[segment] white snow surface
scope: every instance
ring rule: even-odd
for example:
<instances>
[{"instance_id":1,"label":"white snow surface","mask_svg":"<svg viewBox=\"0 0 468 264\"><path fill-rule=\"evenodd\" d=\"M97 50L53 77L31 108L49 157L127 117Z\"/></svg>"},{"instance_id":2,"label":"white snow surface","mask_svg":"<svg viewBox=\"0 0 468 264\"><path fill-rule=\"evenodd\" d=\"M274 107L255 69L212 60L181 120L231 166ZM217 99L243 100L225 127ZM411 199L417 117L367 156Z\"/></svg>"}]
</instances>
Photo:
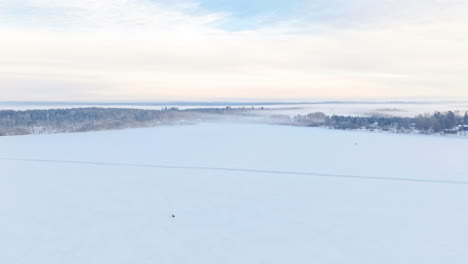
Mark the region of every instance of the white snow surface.
<instances>
[{"instance_id":1,"label":"white snow surface","mask_svg":"<svg viewBox=\"0 0 468 264\"><path fill-rule=\"evenodd\" d=\"M189 263L211 264L226 263L409 263L468 263L468 140L464 138L390 134L280 126L228 124L207 124L194 126L181 126L71 134L0 137L0 263L16 264ZM156 166L174 166L169 169Z\"/></svg>"}]
</instances>

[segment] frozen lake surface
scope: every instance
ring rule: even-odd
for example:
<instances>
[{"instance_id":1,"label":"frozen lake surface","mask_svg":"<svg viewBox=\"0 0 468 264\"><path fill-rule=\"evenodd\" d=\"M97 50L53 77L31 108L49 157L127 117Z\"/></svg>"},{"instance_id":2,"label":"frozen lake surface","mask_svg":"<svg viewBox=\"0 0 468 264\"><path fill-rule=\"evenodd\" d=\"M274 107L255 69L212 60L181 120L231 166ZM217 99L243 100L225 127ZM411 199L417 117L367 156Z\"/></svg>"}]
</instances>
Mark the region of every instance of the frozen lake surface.
<instances>
[{"instance_id":1,"label":"frozen lake surface","mask_svg":"<svg viewBox=\"0 0 468 264\"><path fill-rule=\"evenodd\" d=\"M166 127L72 134L37 135L0 138L0 263L18 264L111 263L378 263L468 263L468 154L468 139L460 138L375 133L283 126L208 124L207 125Z\"/></svg>"}]
</instances>

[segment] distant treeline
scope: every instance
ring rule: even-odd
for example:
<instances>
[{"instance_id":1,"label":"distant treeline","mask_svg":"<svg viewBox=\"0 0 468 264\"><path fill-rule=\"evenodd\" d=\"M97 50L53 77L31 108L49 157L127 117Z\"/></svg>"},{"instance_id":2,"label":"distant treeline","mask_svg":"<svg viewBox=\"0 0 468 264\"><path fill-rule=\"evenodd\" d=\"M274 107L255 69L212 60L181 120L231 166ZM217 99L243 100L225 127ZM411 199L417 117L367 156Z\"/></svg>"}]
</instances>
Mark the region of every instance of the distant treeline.
<instances>
[{"instance_id":1,"label":"distant treeline","mask_svg":"<svg viewBox=\"0 0 468 264\"><path fill-rule=\"evenodd\" d=\"M455 134L461 131L468 131L468 113L461 115L450 111L445 113L436 112L431 115L427 114L414 117L398 117L376 116L364 117L335 115L329 116L319 112L291 117L286 115L276 115L269 117L266 112L257 112L253 110L263 110L263 108L244 107L234 108L229 107L221 108L201 108L181 110L177 108L165 108L158 110L130 109L122 108L103 108L94 107L84 108L14 111L15 110L0 110L0 136L51 133L58 133L81 132L157 126L164 125L193 124L201 121L218 120L230 120L280 124L298 126L325 127L336 129L355 129L378 130L406 133L446 133Z\"/></svg>"},{"instance_id":2,"label":"distant treeline","mask_svg":"<svg viewBox=\"0 0 468 264\"><path fill-rule=\"evenodd\" d=\"M466 131L468 127L468 112L463 115L458 115L451 111L445 113L437 112L431 115L430 114L420 115L413 117L368 117L346 116L334 115L328 116L321 112L304 115L298 115L292 118L285 116L275 116L276 120L281 120L285 124L289 124L303 126L320 126L338 129L356 129L379 130L398 132L410 132L433 133L438 133L442 132L455 134L459 131Z\"/></svg>"},{"instance_id":3,"label":"distant treeline","mask_svg":"<svg viewBox=\"0 0 468 264\"><path fill-rule=\"evenodd\" d=\"M117 108L100 108L94 107L92 108L56 109L44 110L28 110L24 111L4 110L0 111L0 136L11 135L20 135L46 133L56 133L79 132L118 129L138 127L148 127L162 125L169 125L198 122L202 119L214 119L221 115L241 115L246 114L253 108L204 108L181 110L177 108L164 108L160 110L127 109Z\"/></svg>"}]
</instances>

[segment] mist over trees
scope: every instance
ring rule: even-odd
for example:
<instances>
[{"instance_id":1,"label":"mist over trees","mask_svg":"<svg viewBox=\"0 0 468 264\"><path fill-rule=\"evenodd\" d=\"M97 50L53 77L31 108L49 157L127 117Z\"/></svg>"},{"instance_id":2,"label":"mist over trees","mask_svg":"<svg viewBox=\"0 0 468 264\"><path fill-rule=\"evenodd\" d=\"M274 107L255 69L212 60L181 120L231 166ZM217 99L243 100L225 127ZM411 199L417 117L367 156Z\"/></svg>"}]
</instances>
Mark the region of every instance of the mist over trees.
<instances>
[{"instance_id":1,"label":"mist over trees","mask_svg":"<svg viewBox=\"0 0 468 264\"><path fill-rule=\"evenodd\" d=\"M177 108L164 108L160 110L127 109L111 108L101 108L93 107L91 108L57 109L41 110L28 110L24 111L4 110L0 111L0 136L11 135L21 135L45 133L57 133L80 132L118 129L142 127L149 127L163 125L188 124L197 122L201 120L210 120L218 118L221 115L245 115L252 109L242 108L204 108L181 110Z\"/></svg>"},{"instance_id":2,"label":"mist over trees","mask_svg":"<svg viewBox=\"0 0 468 264\"><path fill-rule=\"evenodd\" d=\"M434 133L456 134L462 131L465 135L468 130L468 113L461 114L450 111L443 113L439 112L411 117L371 116L367 117L334 115L330 116L320 112L313 113L291 117L287 115L268 115L264 108L244 107L233 108L229 107L221 108L200 108L181 110L177 108L164 108L160 110L129 109L121 108L105 108L94 107L90 108L55 109L43 110L30 110L22 111L4 110L0 111L0 136L51 133L63 133L108 130L169 125L192 124L204 121L224 120L261 123L269 123L287 125L313 127L325 127L335 129L361 129L373 131L378 130L405 133L423 133L427 134Z\"/></svg>"},{"instance_id":3,"label":"mist over trees","mask_svg":"<svg viewBox=\"0 0 468 264\"><path fill-rule=\"evenodd\" d=\"M298 115L288 120L283 116L277 116L276 118L286 124L302 126L316 126L327 127L337 129L357 129L378 130L398 132L440 133L441 132L454 134L458 131L464 131L468 130L465 126L468 125L468 112L463 115L458 115L451 111L445 113L437 112L431 114L419 115L415 117L380 117L376 116L372 117L344 116L336 115L328 116L322 113L313 113L305 115Z\"/></svg>"}]
</instances>

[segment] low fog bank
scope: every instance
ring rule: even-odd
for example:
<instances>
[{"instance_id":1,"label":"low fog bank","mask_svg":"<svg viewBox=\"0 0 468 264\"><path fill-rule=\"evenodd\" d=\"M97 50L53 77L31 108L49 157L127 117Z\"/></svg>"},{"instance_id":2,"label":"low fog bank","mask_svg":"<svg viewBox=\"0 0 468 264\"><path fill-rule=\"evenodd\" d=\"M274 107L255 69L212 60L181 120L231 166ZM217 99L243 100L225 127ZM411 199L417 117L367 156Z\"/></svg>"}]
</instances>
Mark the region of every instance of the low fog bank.
<instances>
[{"instance_id":1,"label":"low fog bank","mask_svg":"<svg viewBox=\"0 0 468 264\"><path fill-rule=\"evenodd\" d=\"M280 109L260 107L227 107L220 108L204 108L182 109L173 107L156 110L133 109L127 108L104 108L98 107L82 108L35 110L0 110L0 136L59 133L68 133L150 127L182 125L190 125L202 123L251 123L311 127L323 127L333 129L379 131L399 133L444 134L466 136L468 132L468 112L451 111L420 115L413 117L404 117L376 114L371 114L367 116L349 115L328 115L322 112L316 112L304 114L289 115L288 109ZM381 111L398 112L397 108L382 108Z\"/></svg>"},{"instance_id":2,"label":"low fog bank","mask_svg":"<svg viewBox=\"0 0 468 264\"><path fill-rule=\"evenodd\" d=\"M258 122L259 116L252 113L264 109L262 108L233 108L229 107L221 108L199 108L193 109L163 108L159 110L128 109L124 108L103 108L93 107L91 108L55 109L39 110L27 110L23 111L9 110L0 110L0 136L26 135L31 134L60 133L67 133L137 128L176 125L189 125L204 122L214 122L218 121L231 122Z\"/></svg>"},{"instance_id":3,"label":"low fog bank","mask_svg":"<svg viewBox=\"0 0 468 264\"><path fill-rule=\"evenodd\" d=\"M61 109L88 108L98 107L101 108L122 108L129 109L160 110L164 108L177 108L181 110L197 109L202 108L222 108L226 107L239 108L262 108L269 109L270 114L282 114L292 116L299 115L303 115L316 112L322 112L328 115L363 116L367 117L376 115L383 116L414 117L421 114L430 113L434 113L435 111L446 112L450 111L463 113L468 110L468 102L444 101L340 101L291 102L263 102L259 101L231 102L227 101L225 102L0 102L0 110L38 110Z\"/></svg>"}]
</instances>

